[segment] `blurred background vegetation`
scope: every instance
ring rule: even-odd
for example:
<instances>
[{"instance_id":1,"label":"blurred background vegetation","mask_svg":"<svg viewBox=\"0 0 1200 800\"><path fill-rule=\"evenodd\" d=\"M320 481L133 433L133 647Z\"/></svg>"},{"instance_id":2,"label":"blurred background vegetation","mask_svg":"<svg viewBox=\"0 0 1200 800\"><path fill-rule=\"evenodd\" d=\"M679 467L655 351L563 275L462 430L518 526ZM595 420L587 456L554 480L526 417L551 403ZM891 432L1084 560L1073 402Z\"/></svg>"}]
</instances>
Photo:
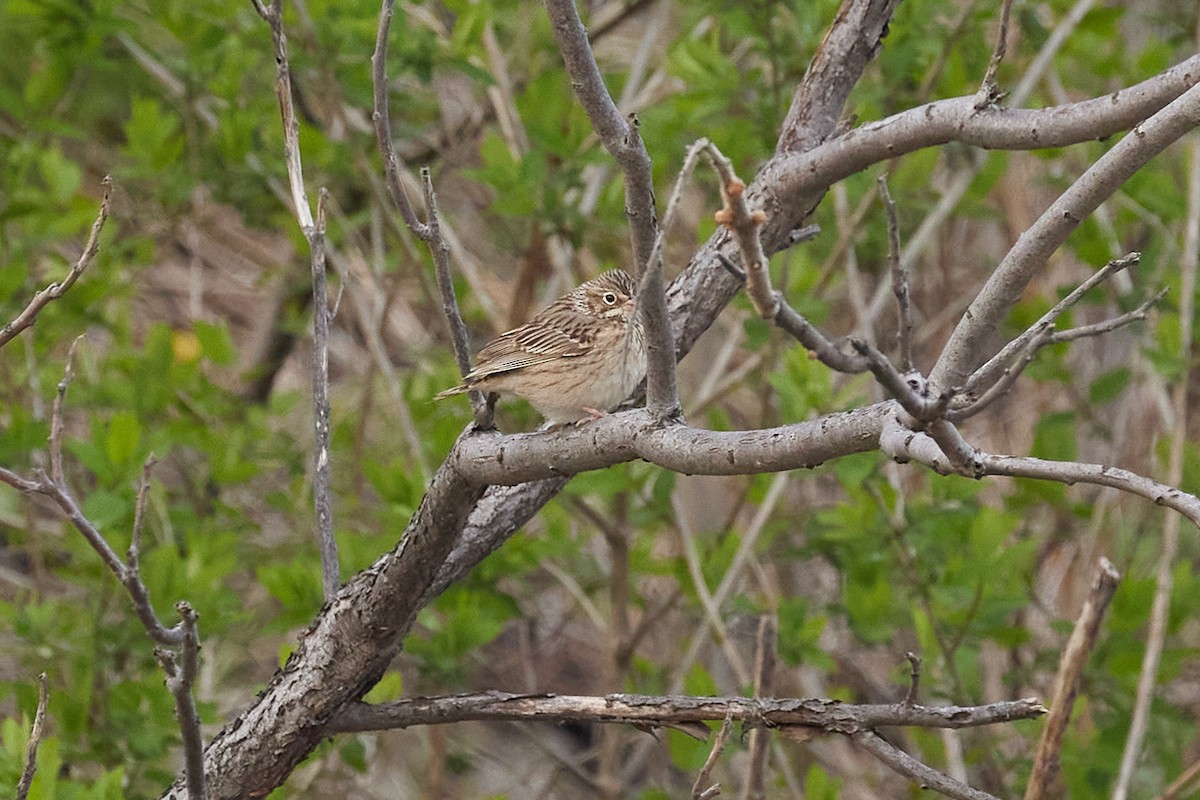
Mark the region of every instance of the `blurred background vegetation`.
<instances>
[{"instance_id":1,"label":"blurred background vegetation","mask_svg":"<svg viewBox=\"0 0 1200 800\"><path fill-rule=\"evenodd\" d=\"M119 549L127 544L142 460L157 455L142 571L162 615L183 598L199 610L204 651L198 694L209 737L261 688L322 604L311 502L307 255L288 202L270 33L248 2L229 0L0 0L0 321L73 264L97 209L102 176L114 175L117 197L98 260L73 289L0 354L0 464L26 473L46 463L49 407L71 340L85 333L68 402L68 476L90 517ZM519 535L429 608L372 700L482 688L573 693L745 693L758 614L778 614L782 660L776 694L890 703L904 695L907 650L923 654L925 700L968 704L1047 693L1067 633L1102 553L1125 574L1086 676L1062 763L1069 797L1101 796L1113 784L1142 655L1163 511L1104 491L1022 481L943 479L870 453L797 474L691 479L637 463L580 476ZM513 0L398 5L390 53L393 131L409 165L432 167L455 258L461 302L477 346L586 276L628 262L621 181L575 102L540 4ZM308 0L285 4L307 182L331 190L330 261L343 292L331 344L336 528L346 577L391 548L469 412L465 401L430 401L457 378L425 251L400 223L383 188L370 121L370 70L378 2ZM122 590L80 538L46 504L0 486L0 794L16 786L40 671L49 672L51 720L31 798L155 797L178 772L177 731L159 668ZM986 450L1106 462L1161 477L1171 427L1167 388L1193 373L1179 358L1178 276L1191 142L1156 159L1078 232L1009 322L1016 333L1097 265L1134 248L1145 253L1137 272L1074 310L1075 323L1130 309L1163 284L1173 291L1149 322L1102 339L1046 349L1015 391L965 432ZM749 176L773 150L779 121L837 2L612 2L584 8L602 69L623 109L637 112L664 199L689 143L708 136ZM275 796L444 797L679 797L709 748L671 731L656 740L629 728L469 725L337 738L302 766ZM1110 142L1029 154L985 153L954 146L915 153L886 166L907 242L959 174L977 172L964 196L911 253L921 366L928 368L954 322L1009 244ZM681 366L683 408L693 424L735 429L780 424L881 399L869 378L833 375L760 320L739 297ZM816 214L821 236L772 260L777 282L800 310L832 333L866 332L891 344L891 306L871 304L887 265L874 169L837 185ZM991 53L999 3L906 0L848 109L864 122L940 97L974 93ZM1032 85L1030 107L1096 96L1153 75L1195 50L1195 7L1130 1L1095 4ZM1176 571L1170 630L1134 797L1153 797L1199 756L1200 678L1196 531L1186 530ZM919 792L840 740L780 744L771 797L898 797ZM997 730L896 732L893 740L941 768L963 762L973 784L1010 797L1021 791L1039 724ZM1064 0L1018 1L1001 88L1016 85L1073 6ZM714 228L715 181L698 174L670 240L668 272L675 275ZM504 430L532 429L537 414L511 401L499 416ZM703 600L729 581L716 632L704 621ZM717 776L735 787L745 744L736 741ZM1196 491L1200 450L1188 445L1183 488ZM729 571L741 546L752 552L741 571Z\"/></svg>"}]
</instances>

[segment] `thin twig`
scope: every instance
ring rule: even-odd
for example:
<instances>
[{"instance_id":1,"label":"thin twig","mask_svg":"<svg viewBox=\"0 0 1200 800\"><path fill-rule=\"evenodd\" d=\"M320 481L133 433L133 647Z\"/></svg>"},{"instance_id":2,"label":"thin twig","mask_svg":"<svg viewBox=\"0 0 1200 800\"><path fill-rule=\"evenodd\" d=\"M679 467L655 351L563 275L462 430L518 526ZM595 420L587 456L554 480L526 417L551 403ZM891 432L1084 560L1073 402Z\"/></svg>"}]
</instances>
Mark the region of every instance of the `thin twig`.
<instances>
[{"instance_id":1,"label":"thin twig","mask_svg":"<svg viewBox=\"0 0 1200 800\"><path fill-rule=\"evenodd\" d=\"M257 10L270 27L276 60L276 89L284 132L285 158L294 212L309 248L313 290L313 359L314 461L313 494L324 599L329 602L336 594L341 580L336 540L333 531L333 513L331 485L331 427L328 372L328 343L330 316L326 284L325 245L327 192L323 189L319 191L316 220L305 191L299 142L299 122L293 105L287 39L283 24L282 0L274 0L269 7L264 7L259 0L252 0Z\"/></svg>"},{"instance_id":2,"label":"thin twig","mask_svg":"<svg viewBox=\"0 0 1200 800\"><path fill-rule=\"evenodd\" d=\"M709 754L694 782L691 795L692 800L710 800L720 795L720 784L709 784L711 774L724 749L728 738L732 730L733 715L731 710L726 715L716 736Z\"/></svg>"},{"instance_id":3,"label":"thin twig","mask_svg":"<svg viewBox=\"0 0 1200 800\"><path fill-rule=\"evenodd\" d=\"M1051 330L1058 319L1064 312L1074 306L1088 291L1124 269L1137 265L1140 261L1140 252L1132 252L1120 258L1109 261L1099 270L1090 276L1048 311L1032 325L1002 348L999 352L971 374L962 386L965 392L978 392L991 385L998 379L999 373L1020 353L1026 349L1033 340Z\"/></svg>"},{"instance_id":4,"label":"thin twig","mask_svg":"<svg viewBox=\"0 0 1200 800\"><path fill-rule=\"evenodd\" d=\"M1059 760L1063 738L1073 707L1083 668L1096 641L1103 616L1118 586L1120 575L1108 559L1102 557L1099 562L1091 590L1061 657L1051 696L1051 705L1035 756L1030 778L1024 796L1025 800L1040 800L1045 797L1063 795L1062 787L1054 787L1060 767Z\"/></svg>"},{"instance_id":5,"label":"thin twig","mask_svg":"<svg viewBox=\"0 0 1200 800\"><path fill-rule=\"evenodd\" d=\"M1082 483L1113 488L1141 497L1177 512L1200 528L1200 498L1172 486L1123 469L1095 463L1058 461L1030 457L992 454L974 449L974 472L963 473L940 460L944 454L932 438L900 426L890 427L885 422L885 429L880 436L880 447L887 455L902 462L916 461L942 474L966 474L970 477L997 476L1030 478L1073 485Z\"/></svg>"},{"instance_id":6,"label":"thin twig","mask_svg":"<svg viewBox=\"0 0 1200 800\"><path fill-rule=\"evenodd\" d=\"M26 751L23 770L15 794L16 800L26 800L37 768L37 752L42 738L48 698L47 677L44 672L38 675L38 701Z\"/></svg>"},{"instance_id":7,"label":"thin twig","mask_svg":"<svg viewBox=\"0 0 1200 800\"><path fill-rule=\"evenodd\" d=\"M437 281L442 301L442 309L449 328L456 362L462 376L466 376L471 370L471 357L468 332L460 312L450 271L449 247L441 235L437 198L429 168L424 166L420 172L426 203L428 220L422 227L423 237L433 256ZM487 402L483 393L472 389L469 394L477 429L491 429L493 422L493 407Z\"/></svg>"},{"instance_id":8,"label":"thin twig","mask_svg":"<svg viewBox=\"0 0 1200 800\"><path fill-rule=\"evenodd\" d=\"M853 735L852 739L875 756L893 770L914 780L922 787L930 789L957 800L999 800L991 794L975 789L944 774L915 759L889 743L873 731L865 731Z\"/></svg>"},{"instance_id":9,"label":"thin twig","mask_svg":"<svg viewBox=\"0 0 1200 800\"><path fill-rule=\"evenodd\" d=\"M81 334L75 338L69 348L65 362L63 376L58 383L52 407L51 423L49 444L50 450L51 479L65 489L66 485L62 462L63 412L66 393L74 377L73 364L75 352L80 342L87 335Z\"/></svg>"},{"instance_id":10,"label":"thin twig","mask_svg":"<svg viewBox=\"0 0 1200 800\"><path fill-rule=\"evenodd\" d=\"M1176 779L1169 784L1155 800L1178 800L1185 797L1194 797L1198 786L1191 785L1200 775L1200 759L1197 759L1184 769Z\"/></svg>"},{"instance_id":11,"label":"thin twig","mask_svg":"<svg viewBox=\"0 0 1200 800\"><path fill-rule=\"evenodd\" d=\"M1027 342L1023 353L1012 363L1007 366L996 381L979 397L965 406L948 410L945 418L952 422L959 422L976 416L1009 391L1023 372L1033 361L1042 348L1050 345L1068 342L1082 338L1103 335L1124 326L1147 318L1149 310L1156 305L1165 297L1168 290L1164 288L1130 312L1100 322L1059 331L1046 329Z\"/></svg>"},{"instance_id":12,"label":"thin twig","mask_svg":"<svg viewBox=\"0 0 1200 800\"><path fill-rule=\"evenodd\" d=\"M102 180L103 192L99 212L91 228L83 251L76 263L61 282L52 283L36 293L25 308L10 322L0 328L0 348L22 331L33 325L42 309L51 302L60 298L69 290L93 261L99 249L99 238L111 209L113 183L111 177L107 176Z\"/></svg>"},{"instance_id":13,"label":"thin twig","mask_svg":"<svg viewBox=\"0 0 1200 800\"><path fill-rule=\"evenodd\" d=\"M382 0L381 9L374 51L371 58L374 107L373 119L377 142L383 160L387 187L407 227L416 235L424 240L426 235L425 226L417 217L402 186L401 175L402 163L396 153L391 135L388 105L388 87L386 64L389 32L394 11L394 0Z\"/></svg>"},{"instance_id":14,"label":"thin twig","mask_svg":"<svg viewBox=\"0 0 1200 800\"><path fill-rule=\"evenodd\" d=\"M316 224L308 237L309 242L313 292L313 355L314 465L313 491L324 600L329 601L335 596L340 584L339 554L333 528L333 508L331 478L331 407L329 398L328 345L331 312L328 303L327 280L325 251L327 191L322 187L318 196Z\"/></svg>"},{"instance_id":15,"label":"thin twig","mask_svg":"<svg viewBox=\"0 0 1200 800\"><path fill-rule=\"evenodd\" d=\"M904 705L909 706L915 705L918 699L921 673L922 659L917 655L911 652L906 652L906 658L910 664L910 683L904 701Z\"/></svg>"},{"instance_id":16,"label":"thin twig","mask_svg":"<svg viewBox=\"0 0 1200 800\"><path fill-rule=\"evenodd\" d=\"M975 109L980 111L998 102L1004 96L997 87L996 76L1006 52L1007 40L1012 0L1003 0L1001 11L1000 25L996 44L980 88L977 94Z\"/></svg>"},{"instance_id":17,"label":"thin twig","mask_svg":"<svg viewBox=\"0 0 1200 800\"><path fill-rule=\"evenodd\" d=\"M1082 338L1104 335L1134 322L1147 320L1150 309L1157 305L1168 293L1168 288L1164 287L1133 310L1100 322L1059 331L1053 331L1047 337L1047 344L1056 344L1073 341Z\"/></svg>"},{"instance_id":18,"label":"thin twig","mask_svg":"<svg viewBox=\"0 0 1200 800\"><path fill-rule=\"evenodd\" d=\"M906 265L902 262L898 222L895 203L889 191L885 175L879 175L877 182L886 213L888 241L888 260L893 292L897 300L898 323L896 336L900 358L900 370L905 373L913 371L912 335L913 325L910 302L908 272Z\"/></svg>"},{"instance_id":19,"label":"thin twig","mask_svg":"<svg viewBox=\"0 0 1200 800\"><path fill-rule=\"evenodd\" d=\"M136 498L134 519L129 546L126 557L126 565L135 572L139 569L139 563L141 547L141 539L144 522L145 509L149 494L151 474L157 460L152 453L145 459Z\"/></svg>"},{"instance_id":20,"label":"thin twig","mask_svg":"<svg viewBox=\"0 0 1200 800\"><path fill-rule=\"evenodd\" d=\"M759 621L756 650L754 694L755 698L771 696L774 691L774 675L777 651L777 621L773 615L763 614ZM771 735L770 730L764 727L756 727L749 733L749 755L746 779L741 797L745 800L762 800L766 797L765 780Z\"/></svg>"},{"instance_id":21,"label":"thin twig","mask_svg":"<svg viewBox=\"0 0 1200 800\"><path fill-rule=\"evenodd\" d=\"M706 150L712 165L720 180L723 207L713 216L716 222L729 228L738 244L746 274L746 291L755 309L763 319L775 319L780 307L780 299L771 286L768 260L762 246L760 232L767 219L766 213L759 209L751 210L745 198L746 185L733 171L732 162L713 145L709 144Z\"/></svg>"},{"instance_id":22,"label":"thin twig","mask_svg":"<svg viewBox=\"0 0 1200 800\"><path fill-rule=\"evenodd\" d=\"M373 119L377 142L385 168L386 183L390 194L409 230L426 244L433 258L444 312L450 332L457 365L464 376L471 371L469 336L458 305L449 268L449 247L441 234L436 199L429 168L422 168L421 177L427 208L428 220L424 224L419 220L403 187L402 174L403 165L396 152L392 139L388 106L388 90L386 66L389 33L394 11L394 0L383 0L380 15L374 52L371 57L374 105ZM492 409L481 392L473 390L469 393L477 429L492 428Z\"/></svg>"}]
</instances>

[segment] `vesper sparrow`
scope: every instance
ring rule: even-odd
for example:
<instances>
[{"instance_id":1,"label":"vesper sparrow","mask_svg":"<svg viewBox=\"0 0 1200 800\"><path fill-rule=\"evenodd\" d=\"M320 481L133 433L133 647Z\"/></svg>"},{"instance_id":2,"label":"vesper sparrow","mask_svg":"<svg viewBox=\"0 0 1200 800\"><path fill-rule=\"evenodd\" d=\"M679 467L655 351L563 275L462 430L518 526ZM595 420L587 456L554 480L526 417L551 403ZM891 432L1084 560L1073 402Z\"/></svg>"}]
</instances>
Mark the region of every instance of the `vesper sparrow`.
<instances>
[{"instance_id":1,"label":"vesper sparrow","mask_svg":"<svg viewBox=\"0 0 1200 800\"><path fill-rule=\"evenodd\" d=\"M585 283L556 300L522 326L499 335L478 353L475 368L464 378L463 383L436 395L436 400L473 389L523 397L552 424L563 424L600 416L626 399L645 375L646 363L643 330L635 299L636 281L623 270L610 270Z\"/></svg>"}]
</instances>

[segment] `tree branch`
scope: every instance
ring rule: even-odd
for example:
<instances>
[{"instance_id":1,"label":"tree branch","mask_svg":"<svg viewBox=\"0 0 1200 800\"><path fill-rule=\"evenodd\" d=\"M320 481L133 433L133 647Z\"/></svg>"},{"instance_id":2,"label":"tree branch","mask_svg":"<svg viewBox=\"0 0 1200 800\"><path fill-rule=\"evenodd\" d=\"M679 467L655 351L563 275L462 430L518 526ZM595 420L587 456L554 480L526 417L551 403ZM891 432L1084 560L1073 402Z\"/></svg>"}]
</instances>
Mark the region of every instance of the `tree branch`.
<instances>
[{"instance_id":1,"label":"tree branch","mask_svg":"<svg viewBox=\"0 0 1200 800\"><path fill-rule=\"evenodd\" d=\"M1200 124L1200 86L1194 86L1131 132L1102 156L1052 204L1033 225L1024 232L993 273L955 329L930 376L935 385L959 386L979 362L982 349L1030 281L1079 224L1138 170L1169 145Z\"/></svg>"},{"instance_id":2,"label":"tree branch","mask_svg":"<svg viewBox=\"0 0 1200 800\"><path fill-rule=\"evenodd\" d=\"M1030 457L989 454L978 450L973 451L979 474L960 472L944 461L940 447L926 434L914 432L897 425L889 425L884 431L880 442L881 450L898 462L917 461L942 474L962 474L968 477L1001 476L1038 479L1071 485L1082 483L1118 489L1143 498L1176 511L1200 528L1200 498L1176 488L1123 469L1092 463L1051 461Z\"/></svg>"},{"instance_id":3,"label":"tree branch","mask_svg":"<svg viewBox=\"0 0 1200 800\"><path fill-rule=\"evenodd\" d=\"M37 768L37 752L43 736L43 730L48 699L47 676L43 671L38 677L38 701L26 750L23 769L15 793L16 800L26 800Z\"/></svg>"},{"instance_id":4,"label":"tree branch","mask_svg":"<svg viewBox=\"0 0 1200 800\"><path fill-rule=\"evenodd\" d=\"M626 215L629 221L632 247L639 280L638 302L646 338L647 360L647 407L660 419L669 419L679 414L675 355L664 290L665 283L661 255L654 257L658 232L650 157L640 137L636 118L624 119L608 91L593 54L574 0L544 0L566 69L576 93L603 145L621 168L624 178Z\"/></svg>"},{"instance_id":5,"label":"tree branch","mask_svg":"<svg viewBox=\"0 0 1200 800\"><path fill-rule=\"evenodd\" d=\"M720 795L720 784L708 784L711 774L724 750L728 738L732 730L733 717L731 713L727 713L715 737L709 753L693 784L691 795L692 800L709 800Z\"/></svg>"},{"instance_id":6,"label":"tree branch","mask_svg":"<svg viewBox=\"0 0 1200 800\"><path fill-rule=\"evenodd\" d=\"M1108 559L1102 557L1099 562L1091 590L1062 654L1051 695L1052 699L1051 708L1037 748L1029 781L1024 796L1025 800L1037 800L1049 796L1061 796L1062 788L1053 786L1060 768L1059 760L1063 738L1075 700L1083 668L1098 636L1101 621L1120 581L1120 575Z\"/></svg>"},{"instance_id":7,"label":"tree branch","mask_svg":"<svg viewBox=\"0 0 1200 800\"><path fill-rule=\"evenodd\" d=\"M876 449L885 420L895 415L895 406L885 403L773 428L742 431L709 431L680 424L661 426L647 410L638 409L610 415L583 426L549 431L508 435L491 432L462 437L446 459L446 466L467 480L481 484L506 485L565 476L639 459L676 471L692 474L727 475L769 472L814 467L836 456Z\"/></svg>"},{"instance_id":8,"label":"tree branch","mask_svg":"<svg viewBox=\"0 0 1200 800\"><path fill-rule=\"evenodd\" d=\"M862 731L852 737L855 742L870 752L891 768L915 781L923 788L929 788L943 795L960 800L999 800L993 795L970 787L920 762L889 743L873 731Z\"/></svg>"},{"instance_id":9,"label":"tree branch","mask_svg":"<svg viewBox=\"0 0 1200 800\"><path fill-rule=\"evenodd\" d=\"M327 732L336 733L374 731L475 720L623 723L654 727L723 720L726 716L752 726L805 726L848 736L882 726L907 726L954 729L989 725L1039 717L1047 711L1036 699L1006 701L975 707L905 705L901 704L857 705L822 699L668 696L613 694L601 696L571 696L547 694L519 694L493 691L449 696L410 698L374 705L352 704L330 721Z\"/></svg>"},{"instance_id":10,"label":"tree branch","mask_svg":"<svg viewBox=\"0 0 1200 800\"><path fill-rule=\"evenodd\" d=\"M471 371L471 355L468 332L461 315L450 272L449 247L442 235L438 217L437 202L430 171L427 167L422 168L421 177L427 208L428 222L422 224L415 214L403 187L401 162L395 151L390 128L386 66L389 33L394 10L394 0L383 0L377 31L375 49L371 57L374 107L373 119L377 142L384 165L386 182L391 196L409 230L426 244L433 258L442 304L460 374L464 376ZM480 391L472 390L468 392L471 401L476 427L492 428L492 409Z\"/></svg>"},{"instance_id":11,"label":"tree branch","mask_svg":"<svg viewBox=\"0 0 1200 800\"><path fill-rule=\"evenodd\" d=\"M276 63L276 89L284 133L285 157L294 212L309 248L313 288L313 349L314 463L313 489L317 539L320 555L324 598L328 602L336 593L341 579L336 539L333 532L330 449L331 429L328 389L328 344L330 313L327 299L325 253L325 213L326 193L323 188L319 194L316 221L305 191L299 142L299 122L293 105L286 32L283 25L282 0L273 0L268 8L258 0L253 0L255 8L268 24L271 31Z\"/></svg>"},{"instance_id":12,"label":"tree branch","mask_svg":"<svg viewBox=\"0 0 1200 800\"><path fill-rule=\"evenodd\" d=\"M51 302L60 298L68 291L92 262L99 250L99 238L111 209L113 183L111 177L107 176L102 180L103 192L99 213L91 228L82 253L76 263L61 282L52 283L36 293L25 308L11 321L0 328L0 348L6 344L22 331L33 325L42 309Z\"/></svg>"}]
</instances>

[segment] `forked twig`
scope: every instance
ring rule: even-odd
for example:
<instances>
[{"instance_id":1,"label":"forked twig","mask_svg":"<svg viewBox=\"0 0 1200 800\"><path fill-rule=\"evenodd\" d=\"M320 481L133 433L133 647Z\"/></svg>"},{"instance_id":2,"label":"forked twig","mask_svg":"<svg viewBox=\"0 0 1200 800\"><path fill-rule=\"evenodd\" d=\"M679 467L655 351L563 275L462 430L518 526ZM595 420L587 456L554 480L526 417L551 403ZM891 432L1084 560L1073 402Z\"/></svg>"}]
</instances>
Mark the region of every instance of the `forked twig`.
<instances>
[{"instance_id":1,"label":"forked twig","mask_svg":"<svg viewBox=\"0 0 1200 800\"><path fill-rule=\"evenodd\" d=\"M316 220L305 190L299 141L299 121L293 105L287 39L283 24L282 0L273 0L268 8L259 0L252 0L256 10L268 24L271 31L276 63L276 90L284 131L285 159L294 211L309 248L313 290L313 350L314 464L313 488L317 543L320 554L323 592L326 601L332 600L341 582L337 544L334 536L331 482L331 427L328 379L328 343L330 316L326 284L325 245L327 192L323 189L319 191Z\"/></svg>"},{"instance_id":2,"label":"forked twig","mask_svg":"<svg viewBox=\"0 0 1200 800\"><path fill-rule=\"evenodd\" d=\"M1000 25L996 44L976 99L975 110L980 111L998 102L1004 96L997 87L996 76L1006 52L1008 32L1012 0L1003 0L1001 11Z\"/></svg>"},{"instance_id":3,"label":"forked twig","mask_svg":"<svg viewBox=\"0 0 1200 800\"><path fill-rule=\"evenodd\" d=\"M373 119L377 142L384 165L386 183L391 197L409 230L426 244L434 260L436 277L442 299L442 307L450 332L457 365L463 377L471 371L471 356L468 332L461 315L450 272L449 247L441 233L436 198L429 169L422 168L421 177L427 208L428 220L424 223L419 220L404 189L401 174L403 163L397 154L392 140L389 112L386 64L390 29L394 11L394 0L382 0L374 52L371 58L374 108ZM469 393L477 429L492 428L492 409L481 392L472 389Z\"/></svg>"},{"instance_id":4,"label":"forked twig","mask_svg":"<svg viewBox=\"0 0 1200 800\"><path fill-rule=\"evenodd\" d=\"M732 710L726 715L716 736L709 754L704 764L699 772L693 785L691 796L693 800L710 800L720 795L720 784L709 784L711 774L723 751L732 729L733 719Z\"/></svg>"}]
</instances>

